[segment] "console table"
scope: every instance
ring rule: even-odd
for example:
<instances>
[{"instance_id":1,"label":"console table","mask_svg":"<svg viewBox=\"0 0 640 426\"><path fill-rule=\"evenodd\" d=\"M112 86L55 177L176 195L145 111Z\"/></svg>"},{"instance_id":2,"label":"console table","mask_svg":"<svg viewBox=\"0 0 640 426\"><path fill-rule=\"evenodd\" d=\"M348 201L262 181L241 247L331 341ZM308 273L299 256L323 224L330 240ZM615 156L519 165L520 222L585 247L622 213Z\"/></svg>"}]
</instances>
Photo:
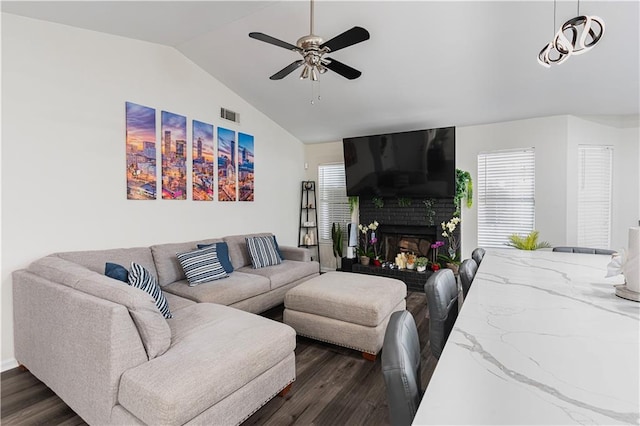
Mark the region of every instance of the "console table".
<instances>
[{"instance_id":1,"label":"console table","mask_svg":"<svg viewBox=\"0 0 640 426\"><path fill-rule=\"evenodd\" d=\"M487 251L425 393L414 420L414 425L457 424L640 424L640 304L615 297L613 285L622 283L622 277L604 279L610 256L537 251L533 252L495 249Z\"/></svg>"}]
</instances>

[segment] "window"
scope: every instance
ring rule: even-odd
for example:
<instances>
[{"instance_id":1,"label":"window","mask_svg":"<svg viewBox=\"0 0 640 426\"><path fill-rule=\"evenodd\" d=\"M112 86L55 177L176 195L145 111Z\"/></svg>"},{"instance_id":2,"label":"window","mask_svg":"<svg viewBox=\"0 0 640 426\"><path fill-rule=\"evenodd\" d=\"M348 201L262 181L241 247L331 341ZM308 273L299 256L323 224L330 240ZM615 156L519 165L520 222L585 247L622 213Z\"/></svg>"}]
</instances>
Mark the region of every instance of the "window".
<instances>
[{"instance_id":1,"label":"window","mask_svg":"<svg viewBox=\"0 0 640 426\"><path fill-rule=\"evenodd\" d=\"M320 240L326 242L331 240L331 231L332 223L336 222L340 224L346 234L346 224L350 222L350 213L348 199L346 192L345 170L343 162L337 164L327 164L319 165L318 169L319 183L318 218L319 236Z\"/></svg>"},{"instance_id":2,"label":"window","mask_svg":"<svg viewBox=\"0 0 640 426\"><path fill-rule=\"evenodd\" d=\"M608 248L610 244L611 214L612 172L613 148L609 146L578 145L578 203L577 226L577 245L585 247Z\"/></svg>"},{"instance_id":3,"label":"window","mask_svg":"<svg viewBox=\"0 0 640 426\"><path fill-rule=\"evenodd\" d=\"M478 154L478 245L482 247L505 247L511 234L525 235L532 231L535 225L535 152L533 148L519 150L499 151Z\"/></svg>"}]
</instances>

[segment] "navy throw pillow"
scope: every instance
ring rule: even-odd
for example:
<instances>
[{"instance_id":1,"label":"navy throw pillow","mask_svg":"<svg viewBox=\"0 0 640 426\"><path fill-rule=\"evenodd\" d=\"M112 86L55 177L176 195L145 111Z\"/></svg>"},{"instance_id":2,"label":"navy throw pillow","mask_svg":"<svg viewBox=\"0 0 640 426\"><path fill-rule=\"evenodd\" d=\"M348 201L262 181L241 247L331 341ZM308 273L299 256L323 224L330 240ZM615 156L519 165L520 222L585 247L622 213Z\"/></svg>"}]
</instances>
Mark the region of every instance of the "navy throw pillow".
<instances>
[{"instance_id":1,"label":"navy throw pillow","mask_svg":"<svg viewBox=\"0 0 640 426\"><path fill-rule=\"evenodd\" d=\"M113 263L107 262L105 265L105 275L109 277L123 282L128 283L129 272L126 268L121 265Z\"/></svg>"},{"instance_id":2,"label":"navy throw pillow","mask_svg":"<svg viewBox=\"0 0 640 426\"><path fill-rule=\"evenodd\" d=\"M218 259L224 270L228 273L232 273L234 270L229 257L228 246L226 242L220 242L212 244L198 244L196 248L200 249L208 247L215 245Z\"/></svg>"},{"instance_id":3,"label":"navy throw pillow","mask_svg":"<svg viewBox=\"0 0 640 426\"><path fill-rule=\"evenodd\" d=\"M284 257L282 252L279 246L276 238L274 234L273 236L273 238L275 245L276 251L277 251L281 259L284 260Z\"/></svg>"}]
</instances>

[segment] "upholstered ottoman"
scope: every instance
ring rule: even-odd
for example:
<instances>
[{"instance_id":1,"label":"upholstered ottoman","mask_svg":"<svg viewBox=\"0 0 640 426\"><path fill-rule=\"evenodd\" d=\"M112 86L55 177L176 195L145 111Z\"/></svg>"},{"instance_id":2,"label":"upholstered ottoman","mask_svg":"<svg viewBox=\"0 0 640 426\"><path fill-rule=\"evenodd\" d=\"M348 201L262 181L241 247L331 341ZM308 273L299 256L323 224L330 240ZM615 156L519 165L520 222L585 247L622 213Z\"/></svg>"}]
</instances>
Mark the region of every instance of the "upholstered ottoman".
<instances>
[{"instance_id":1,"label":"upholstered ottoman","mask_svg":"<svg viewBox=\"0 0 640 426\"><path fill-rule=\"evenodd\" d=\"M406 286L402 281L395 279L361 274L341 272L330 272L308 280L288 291L285 295L283 321L295 329L297 334L361 351L365 358L373 361L382 347L385 332L390 315L394 312L406 309Z\"/></svg>"}]
</instances>

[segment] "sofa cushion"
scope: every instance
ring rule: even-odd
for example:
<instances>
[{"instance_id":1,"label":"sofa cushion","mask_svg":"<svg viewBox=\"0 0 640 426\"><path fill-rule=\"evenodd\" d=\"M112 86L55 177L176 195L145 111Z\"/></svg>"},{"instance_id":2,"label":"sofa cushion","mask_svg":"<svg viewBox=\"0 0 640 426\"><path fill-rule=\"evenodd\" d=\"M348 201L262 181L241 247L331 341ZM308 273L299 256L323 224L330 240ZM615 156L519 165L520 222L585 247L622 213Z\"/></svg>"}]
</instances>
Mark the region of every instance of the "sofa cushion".
<instances>
[{"instance_id":1,"label":"sofa cushion","mask_svg":"<svg viewBox=\"0 0 640 426\"><path fill-rule=\"evenodd\" d=\"M80 265L53 255L39 259L28 266L28 271L40 276L102 299L123 305L127 308L137 328L149 359L153 359L166 351L171 343L171 332L169 326L155 305L155 301L150 294L120 282Z\"/></svg>"},{"instance_id":2,"label":"sofa cushion","mask_svg":"<svg viewBox=\"0 0 640 426\"><path fill-rule=\"evenodd\" d=\"M108 262L128 266L131 262L135 262L141 265L153 275L158 276L151 251L148 247L139 247L137 248L126 248L102 250L67 252L57 253L55 256L78 264L98 273L103 274L105 269L105 264Z\"/></svg>"},{"instance_id":3,"label":"sofa cushion","mask_svg":"<svg viewBox=\"0 0 640 426\"><path fill-rule=\"evenodd\" d=\"M123 282L128 284L128 279L129 273L127 269L123 266L118 264L107 262L105 265L105 275L109 277Z\"/></svg>"},{"instance_id":4,"label":"sofa cushion","mask_svg":"<svg viewBox=\"0 0 640 426\"><path fill-rule=\"evenodd\" d=\"M171 347L163 356L124 372L120 382L118 400L122 406L146 424L183 424L250 382L290 355L295 350L296 338L295 331L284 324L232 308L215 304L201 303L180 309L169 322L173 335Z\"/></svg>"},{"instance_id":5,"label":"sofa cushion","mask_svg":"<svg viewBox=\"0 0 640 426\"><path fill-rule=\"evenodd\" d=\"M157 273L159 286L163 286L178 281L184 280L186 277L182 268L176 256L176 253L190 251L196 249L198 244L210 244L222 241L221 239L208 239L181 243L172 243L156 245L151 246L150 249Z\"/></svg>"},{"instance_id":6,"label":"sofa cushion","mask_svg":"<svg viewBox=\"0 0 640 426\"><path fill-rule=\"evenodd\" d=\"M172 318L168 303L160 287L157 283L156 278L152 275L142 266L132 261L131 266L131 271L129 274L129 285L142 290L146 292L152 296L158 309L164 318Z\"/></svg>"},{"instance_id":7,"label":"sofa cushion","mask_svg":"<svg viewBox=\"0 0 640 426\"><path fill-rule=\"evenodd\" d=\"M197 287L189 287L186 280L178 281L163 287L164 291L198 302L207 302L228 305L268 292L270 289L270 284L269 279L258 275L245 273L237 271L228 276L226 279L198 285Z\"/></svg>"},{"instance_id":8,"label":"sofa cushion","mask_svg":"<svg viewBox=\"0 0 640 426\"><path fill-rule=\"evenodd\" d=\"M248 266L238 270L238 272L243 272L249 274L259 275L269 279L271 290L278 288L305 277L318 274L318 262L303 262L284 260L281 264L258 269L254 269Z\"/></svg>"},{"instance_id":9,"label":"sofa cushion","mask_svg":"<svg viewBox=\"0 0 640 426\"><path fill-rule=\"evenodd\" d=\"M192 251L184 253L177 253L176 255L183 269L190 286L195 286L199 284L213 281L229 277L218 259L216 245L212 245Z\"/></svg>"},{"instance_id":10,"label":"sofa cushion","mask_svg":"<svg viewBox=\"0 0 640 426\"><path fill-rule=\"evenodd\" d=\"M281 264L282 259L276 247L274 236L255 236L253 237L247 237L246 240L247 247L253 268L258 269L270 266Z\"/></svg>"},{"instance_id":11,"label":"sofa cushion","mask_svg":"<svg viewBox=\"0 0 640 426\"><path fill-rule=\"evenodd\" d=\"M255 233L257 234L236 235L224 237L223 240L227 243L229 250L229 255L232 264L235 270L244 266L251 265L251 261L247 247L246 240L247 237L260 236L271 236L274 234L268 233Z\"/></svg>"},{"instance_id":12,"label":"sofa cushion","mask_svg":"<svg viewBox=\"0 0 640 426\"><path fill-rule=\"evenodd\" d=\"M174 315L176 311L196 303L195 301L173 294L168 292L163 289L163 293L167 300L171 309L172 314Z\"/></svg>"}]
</instances>

